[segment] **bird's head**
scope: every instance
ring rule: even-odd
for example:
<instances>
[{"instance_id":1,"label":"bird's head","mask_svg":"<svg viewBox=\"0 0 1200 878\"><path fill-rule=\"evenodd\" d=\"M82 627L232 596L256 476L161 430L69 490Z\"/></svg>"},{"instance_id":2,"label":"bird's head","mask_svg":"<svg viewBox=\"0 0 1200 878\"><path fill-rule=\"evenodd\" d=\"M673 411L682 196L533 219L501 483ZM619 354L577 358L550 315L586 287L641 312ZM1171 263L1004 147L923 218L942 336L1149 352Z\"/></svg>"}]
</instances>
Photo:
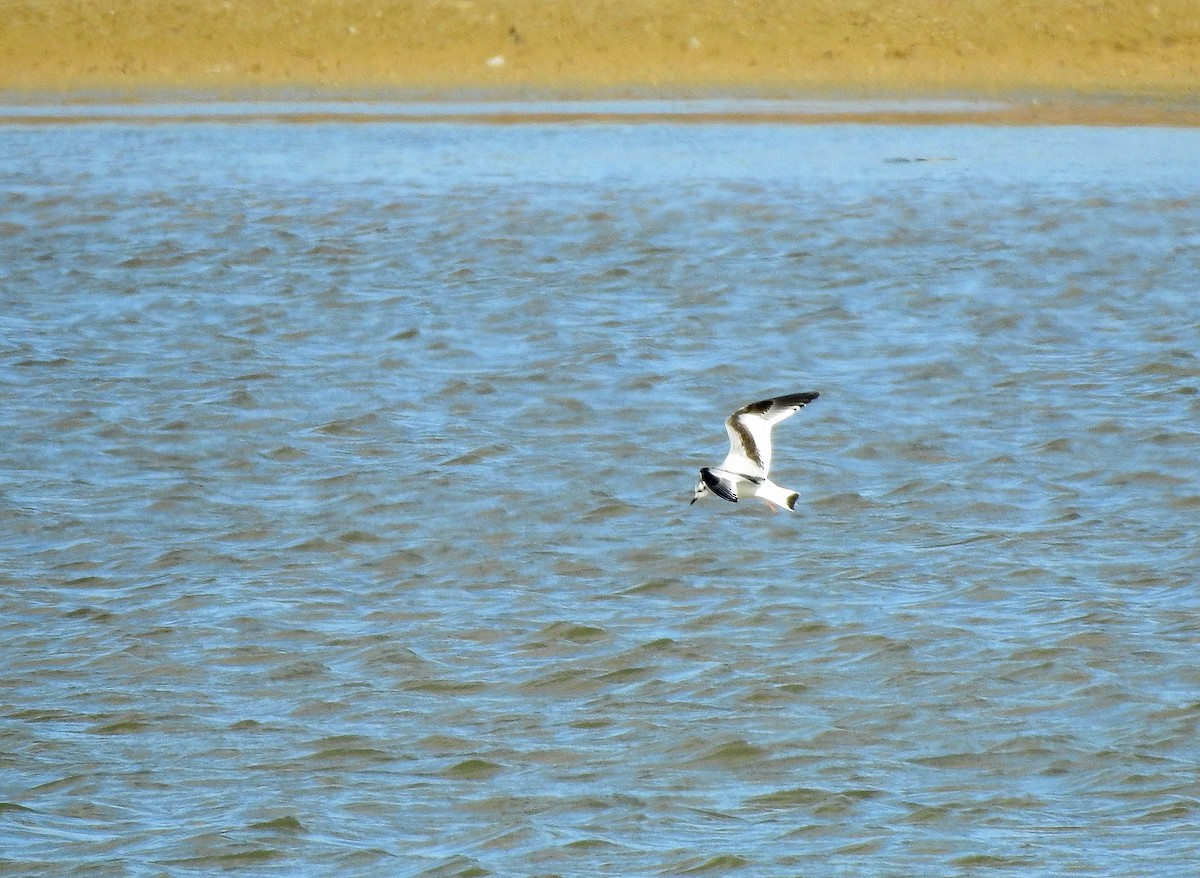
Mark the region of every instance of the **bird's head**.
<instances>
[{"instance_id":1,"label":"bird's head","mask_svg":"<svg viewBox=\"0 0 1200 878\"><path fill-rule=\"evenodd\" d=\"M711 493L710 489L703 478L701 478L695 487L693 497L689 504L690 505L703 498Z\"/></svg>"}]
</instances>

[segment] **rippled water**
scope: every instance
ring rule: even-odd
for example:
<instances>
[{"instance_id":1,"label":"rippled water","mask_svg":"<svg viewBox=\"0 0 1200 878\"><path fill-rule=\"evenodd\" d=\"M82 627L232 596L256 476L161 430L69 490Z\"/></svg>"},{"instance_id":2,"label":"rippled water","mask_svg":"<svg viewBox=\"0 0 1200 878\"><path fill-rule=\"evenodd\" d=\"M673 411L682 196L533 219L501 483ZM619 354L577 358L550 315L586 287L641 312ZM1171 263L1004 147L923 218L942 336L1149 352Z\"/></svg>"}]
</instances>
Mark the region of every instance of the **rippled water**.
<instances>
[{"instance_id":1,"label":"rippled water","mask_svg":"<svg viewBox=\"0 0 1200 878\"><path fill-rule=\"evenodd\" d=\"M1200 138L1198 130L693 124L573 125L128 123L0 127L0 426L0 874L178 876L223 869L259 875L1193 875L1200 853ZM774 478L802 492L795 516L713 500L688 508L697 468L725 454L724 416L752 398L812 388L822 397L778 428Z\"/></svg>"}]
</instances>

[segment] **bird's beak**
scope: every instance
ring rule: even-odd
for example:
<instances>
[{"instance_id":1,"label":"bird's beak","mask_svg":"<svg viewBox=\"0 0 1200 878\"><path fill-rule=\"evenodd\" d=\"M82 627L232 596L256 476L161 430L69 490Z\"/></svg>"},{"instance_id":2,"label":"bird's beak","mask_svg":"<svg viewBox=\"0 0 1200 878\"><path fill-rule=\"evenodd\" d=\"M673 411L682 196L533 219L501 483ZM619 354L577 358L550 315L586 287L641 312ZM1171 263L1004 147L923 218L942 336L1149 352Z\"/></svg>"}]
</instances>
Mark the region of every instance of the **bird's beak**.
<instances>
[{"instance_id":1,"label":"bird's beak","mask_svg":"<svg viewBox=\"0 0 1200 878\"><path fill-rule=\"evenodd\" d=\"M693 497L691 501L689 502L689 506L693 504L697 501L698 498L694 497Z\"/></svg>"}]
</instances>

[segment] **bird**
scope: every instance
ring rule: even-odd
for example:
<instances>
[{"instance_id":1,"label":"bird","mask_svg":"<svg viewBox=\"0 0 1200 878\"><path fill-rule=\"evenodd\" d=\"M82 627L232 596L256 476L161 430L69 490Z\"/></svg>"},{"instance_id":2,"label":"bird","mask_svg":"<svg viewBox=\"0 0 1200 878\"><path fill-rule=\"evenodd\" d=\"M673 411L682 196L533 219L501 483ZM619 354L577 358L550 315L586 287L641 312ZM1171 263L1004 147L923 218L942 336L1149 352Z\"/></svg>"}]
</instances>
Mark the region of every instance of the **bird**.
<instances>
[{"instance_id":1,"label":"bird","mask_svg":"<svg viewBox=\"0 0 1200 878\"><path fill-rule=\"evenodd\" d=\"M818 392L804 392L784 395L753 402L735 411L724 423L730 440L730 451L719 467L702 467L690 505L710 494L735 503L742 497L757 497L762 499L772 511L785 508L794 511L799 494L767 479L772 457L771 431L774 426L820 396Z\"/></svg>"}]
</instances>

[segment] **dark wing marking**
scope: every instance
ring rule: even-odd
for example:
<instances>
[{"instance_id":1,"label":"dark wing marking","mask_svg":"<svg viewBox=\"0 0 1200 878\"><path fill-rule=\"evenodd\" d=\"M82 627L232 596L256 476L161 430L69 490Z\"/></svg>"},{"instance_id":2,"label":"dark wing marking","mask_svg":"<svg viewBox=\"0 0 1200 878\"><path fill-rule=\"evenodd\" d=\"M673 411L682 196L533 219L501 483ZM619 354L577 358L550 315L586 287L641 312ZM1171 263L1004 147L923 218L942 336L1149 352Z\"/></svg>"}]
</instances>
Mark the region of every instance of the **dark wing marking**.
<instances>
[{"instance_id":1,"label":"dark wing marking","mask_svg":"<svg viewBox=\"0 0 1200 878\"><path fill-rule=\"evenodd\" d=\"M732 483L726 480L720 478L711 472L709 468L705 467L700 469L701 477L704 482L713 493L722 498L731 502L738 502L738 497L736 492Z\"/></svg>"},{"instance_id":2,"label":"dark wing marking","mask_svg":"<svg viewBox=\"0 0 1200 878\"><path fill-rule=\"evenodd\" d=\"M747 410L748 406L736 413L727 420L727 426L730 431L736 434L737 443L741 446L740 450L747 459L760 469L765 467L757 444L753 436L744 423L738 416Z\"/></svg>"},{"instance_id":3,"label":"dark wing marking","mask_svg":"<svg viewBox=\"0 0 1200 878\"><path fill-rule=\"evenodd\" d=\"M797 408L802 407L819 397L819 392L805 392L776 397L751 403L738 410L734 415L751 414L765 416L769 419L779 410L787 408Z\"/></svg>"}]
</instances>

